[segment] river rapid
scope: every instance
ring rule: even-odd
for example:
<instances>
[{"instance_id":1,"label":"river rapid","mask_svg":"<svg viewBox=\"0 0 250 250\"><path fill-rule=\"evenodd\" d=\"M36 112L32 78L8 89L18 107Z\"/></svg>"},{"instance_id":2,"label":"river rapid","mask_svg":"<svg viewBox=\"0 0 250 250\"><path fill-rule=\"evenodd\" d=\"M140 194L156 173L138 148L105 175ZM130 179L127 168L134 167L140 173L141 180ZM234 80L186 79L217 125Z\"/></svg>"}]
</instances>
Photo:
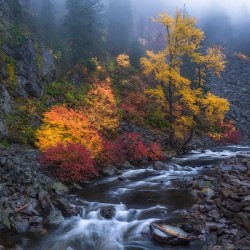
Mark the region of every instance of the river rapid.
<instances>
[{"instance_id":1,"label":"river rapid","mask_svg":"<svg viewBox=\"0 0 250 250\"><path fill-rule=\"evenodd\" d=\"M174 249L153 242L148 235L150 223L157 220L163 220L167 223L173 225L185 222L180 214L194 205L195 201L191 193L189 193L185 187L181 188L176 186L174 182L186 182L195 176L204 174L209 175L213 174L213 166L226 159L250 151L250 147L236 146L228 147L202 151L193 151L188 154L166 161L166 164L170 166L169 170L155 170L151 164L137 167L133 169L122 170L119 176L111 177L83 184L81 189L73 190L69 198L72 204L81 208L81 215L66 219L58 228L50 229L50 234L42 239L33 239L27 236L24 241L26 246L25 249L54 250L146 250ZM174 248L182 250L182 249L199 250L205 248L205 241L197 240L192 242L187 246L180 246ZM116 208L116 213L112 219L105 219L100 214L100 209L107 206L112 206Z\"/></svg>"}]
</instances>

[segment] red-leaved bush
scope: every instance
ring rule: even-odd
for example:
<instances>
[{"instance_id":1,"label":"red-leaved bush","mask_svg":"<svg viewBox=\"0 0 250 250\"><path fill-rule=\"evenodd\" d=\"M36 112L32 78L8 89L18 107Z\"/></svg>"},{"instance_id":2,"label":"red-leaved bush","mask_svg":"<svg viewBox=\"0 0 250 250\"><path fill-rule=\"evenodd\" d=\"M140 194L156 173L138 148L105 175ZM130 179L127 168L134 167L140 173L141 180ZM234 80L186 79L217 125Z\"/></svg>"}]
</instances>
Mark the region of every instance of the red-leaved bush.
<instances>
[{"instance_id":1,"label":"red-leaved bush","mask_svg":"<svg viewBox=\"0 0 250 250\"><path fill-rule=\"evenodd\" d=\"M97 171L94 167L95 163L91 156L89 152L83 145L75 143L69 143L66 145L62 144L58 144L55 146L49 148L44 152L42 153L41 158L41 163L44 168L50 172L60 180L64 182L82 181L88 179L94 175L97 175Z\"/></svg>"},{"instance_id":2,"label":"red-leaved bush","mask_svg":"<svg viewBox=\"0 0 250 250\"><path fill-rule=\"evenodd\" d=\"M150 144L148 148L148 156L151 160L155 161L160 160L165 160L166 158L163 151L161 146L160 143L156 142L154 142Z\"/></svg>"},{"instance_id":3,"label":"red-leaved bush","mask_svg":"<svg viewBox=\"0 0 250 250\"><path fill-rule=\"evenodd\" d=\"M120 138L117 138L117 139L113 141L109 140L104 140L103 138L103 149L99 154L96 159L96 162L99 167L101 166L116 165L122 164L125 160L125 155L124 148L120 140Z\"/></svg>"},{"instance_id":4,"label":"red-leaved bush","mask_svg":"<svg viewBox=\"0 0 250 250\"><path fill-rule=\"evenodd\" d=\"M227 144L239 144L241 138L241 134L240 134L239 130L236 129L233 123L233 121L230 121L226 122L222 122L220 125L223 134L222 139L221 138L222 143Z\"/></svg>"},{"instance_id":5,"label":"red-leaved bush","mask_svg":"<svg viewBox=\"0 0 250 250\"><path fill-rule=\"evenodd\" d=\"M126 160L133 162L139 162L144 159L159 160L163 160L165 159L163 151L160 144L156 142L150 143L152 144L146 145L143 141L142 134L133 132L126 132L121 135L113 141L103 140L103 151L97 156L96 161L98 166L105 166L113 164L118 165L122 163Z\"/></svg>"},{"instance_id":6,"label":"red-leaved bush","mask_svg":"<svg viewBox=\"0 0 250 250\"><path fill-rule=\"evenodd\" d=\"M133 162L137 162L143 160L143 159L148 157L148 151L147 147L144 143L141 134L133 132L125 132L119 139L123 147L125 153L125 157L128 161Z\"/></svg>"}]
</instances>

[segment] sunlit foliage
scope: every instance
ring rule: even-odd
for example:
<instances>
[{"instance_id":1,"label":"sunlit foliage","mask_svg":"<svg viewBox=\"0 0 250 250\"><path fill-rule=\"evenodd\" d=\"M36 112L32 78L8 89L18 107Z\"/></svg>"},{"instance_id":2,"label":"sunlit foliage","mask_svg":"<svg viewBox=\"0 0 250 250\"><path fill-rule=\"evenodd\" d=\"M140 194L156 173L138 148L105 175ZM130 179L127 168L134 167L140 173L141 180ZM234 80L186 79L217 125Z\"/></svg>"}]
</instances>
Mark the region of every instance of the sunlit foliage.
<instances>
[{"instance_id":1,"label":"sunlit foliage","mask_svg":"<svg viewBox=\"0 0 250 250\"><path fill-rule=\"evenodd\" d=\"M205 77L208 70L218 77L225 67L225 57L220 46L213 46L208 49L204 55L200 51L201 45L204 35L202 31L197 28L195 19L191 18L187 14L177 10L174 18L166 14L162 14L154 21L163 25L166 29L166 48L156 53L147 50L147 57L141 59L141 64L146 75L153 74L155 78L160 84L162 91L158 87L155 91L160 100L164 99L167 104L164 104L166 117L170 125L168 131L169 134L168 143L172 148L177 140L182 140L185 147L193 137L197 124L201 124L205 117L206 122L211 124L224 119L225 114L229 108L229 104L227 100L218 97L210 93L206 94L204 90L205 81ZM183 76L182 71L184 56L189 58L195 65L197 73L197 80L195 84L189 79Z\"/></svg>"},{"instance_id":2,"label":"sunlit foliage","mask_svg":"<svg viewBox=\"0 0 250 250\"><path fill-rule=\"evenodd\" d=\"M111 87L111 82L108 78L103 82L97 81L93 86L93 89L89 91L85 100L86 104L85 110L88 118L92 125L100 132L107 137L109 137L116 134L117 130L119 126L119 121L120 119L117 106L115 97L113 91Z\"/></svg>"},{"instance_id":3,"label":"sunlit foliage","mask_svg":"<svg viewBox=\"0 0 250 250\"><path fill-rule=\"evenodd\" d=\"M130 60L128 55L126 54L121 54L117 56L116 60L118 65L122 67L125 67L126 68L130 66Z\"/></svg>"},{"instance_id":4,"label":"sunlit foliage","mask_svg":"<svg viewBox=\"0 0 250 250\"><path fill-rule=\"evenodd\" d=\"M37 139L36 144L39 149L43 151L60 143L66 144L70 142L79 143L83 145L86 149L90 151L91 155L96 155L101 150L102 144L101 138L96 129L92 125L90 121L82 111L78 111L71 109L69 109L65 105L52 107L49 111L44 113L43 124L37 131L36 135Z\"/></svg>"}]
</instances>

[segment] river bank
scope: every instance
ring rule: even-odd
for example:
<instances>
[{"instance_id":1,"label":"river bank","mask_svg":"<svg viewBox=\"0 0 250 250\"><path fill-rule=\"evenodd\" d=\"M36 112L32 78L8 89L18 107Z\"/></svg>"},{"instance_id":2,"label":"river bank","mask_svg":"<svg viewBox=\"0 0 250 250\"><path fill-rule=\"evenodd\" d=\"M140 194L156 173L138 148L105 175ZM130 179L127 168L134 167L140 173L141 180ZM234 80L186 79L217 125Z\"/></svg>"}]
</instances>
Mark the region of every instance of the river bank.
<instances>
[{"instance_id":1,"label":"river bank","mask_svg":"<svg viewBox=\"0 0 250 250\"><path fill-rule=\"evenodd\" d=\"M36 244L56 230L57 234L66 235L70 234L72 238L79 237L64 228L70 228L78 221L81 225L80 230L90 231L82 238L83 242L87 238L94 239L90 228L82 225L93 225L98 236L102 238L103 228L116 227L126 224L126 230L132 231L135 237L139 237L138 247L146 243L145 250L153 247L162 249L160 246L147 242L139 236L149 224L157 219L164 219L170 216L175 225L181 220L178 214L181 212L183 218L196 227L196 232L203 243L195 243L187 249L199 249L207 244L210 248L220 246L231 246L236 243L240 246L249 246L249 186L249 157L249 153L223 151L218 153L210 151L194 152L190 154L170 159L165 162L157 162L153 164L146 162L141 166L134 167L128 163L117 169L112 167L104 171L105 178L91 182L87 182L80 187L70 190L65 186L49 177L44 173L40 171L40 165L38 161L39 152L31 149L26 149L15 144L9 148L0 147L0 169L1 173L0 186L0 244L4 245L5 249L37 249ZM70 243L66 242L61 249L68 249ZM107 215L115 219L109 220L105 219ZM72 248L76 250L85 249L81 244L82 248ZM216 164L219 159L220 164Z\"/></svg>"},{"instance_id":2,"label":"river bank","mask_svg":"<svg viewBox=\"0 0 250 250\"><path fill-rule=\"evenodd\" d=\"M197 176L190 182L186 184L190 191L196 199L196 204L189 210L183 213L183 217L189 220L190 224L195 224L198 222L202 227L202 232L207 243L208 249L250 249L250 155L248 151L226 160L217 165L215 165L212 171L208 172L208 175L201 176Z\"/></svg>"}]
</instances>

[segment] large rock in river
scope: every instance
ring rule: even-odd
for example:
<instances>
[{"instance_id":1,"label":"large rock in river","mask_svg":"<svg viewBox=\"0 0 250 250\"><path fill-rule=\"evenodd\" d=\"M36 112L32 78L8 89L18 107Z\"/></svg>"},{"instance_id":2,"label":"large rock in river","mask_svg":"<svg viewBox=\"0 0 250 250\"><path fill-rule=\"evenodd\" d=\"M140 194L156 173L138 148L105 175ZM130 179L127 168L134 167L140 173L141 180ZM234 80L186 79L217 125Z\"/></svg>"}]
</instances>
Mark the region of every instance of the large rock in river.
<instances>
[{"instance_id":1,"label":"large rock in river","mask_svg":"<svg viewBox=\"0 0 250 250\"><path fill-rule=\"evenodd\" d=\"M164 244L168 244L176 246L176 245L180 245L187 244L190 242L191 238L188 234L181 229L180 228L164 224L160 222L154 222L150 224L150 230L153 240L154 240L159 243Z\"/></svg>"}]
</instances>

